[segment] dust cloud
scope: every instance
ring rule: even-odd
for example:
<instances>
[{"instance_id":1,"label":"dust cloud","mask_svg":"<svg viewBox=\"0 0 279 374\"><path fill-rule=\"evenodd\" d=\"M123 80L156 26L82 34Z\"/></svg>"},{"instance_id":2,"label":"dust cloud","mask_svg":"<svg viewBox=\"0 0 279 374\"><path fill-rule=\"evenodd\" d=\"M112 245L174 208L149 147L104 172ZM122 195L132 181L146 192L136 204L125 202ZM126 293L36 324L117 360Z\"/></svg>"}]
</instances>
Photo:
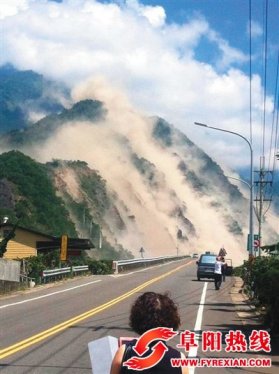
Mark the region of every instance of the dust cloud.
<instances>
[{"instance_id":1,"label":"dust cloud","mask_svg":"<svg viewBox=\"0 0 279 374\"><path fill-rule=\"evenodd\" d=\"M131 105L123 92L111 87L101 77L88 81L76 87L71 94L75 102L86 99L96 99L103 102L107 110L106 119L96 122L70 122L60 127L53 136L44 143L24 150L28 154L43 163L53 159L76 160L85 160L91 168L97 170L106 181L109 191L116 192L118 197L115 204L125 223L126 230L116 231L112 225L105 235L115 240L138 256L140 247L145 248L145 257L164 255L199 253L209 250L216 253L223 244L227 250L229 258L233 259L234 264L240 264L247 256L246 246L247 222L247 212L243 212L243 219L239 224L244 227L242 236L238 237L229 231L222 213L223 209L233 215L233 211L228 204L225 191L217 197L224 205L222 210L216 209L211 205L215 197L197 193L178 167L178 159L187 160L190 156L182 146L174 144L170 147L163 147L152 135L155 120L147 117L140 113ZM132 160L133 153L139 158L146 159L156 172L156 184L152 185L148 179L138 171ZM195 230L194 234L178 215L173 213L182 207L186 218L191 222ZM201 164L199 160L192 160L190 167L199 175ZM177 233L180 228L184 239L178 241ZM208 179L208 186L212 183Z\"/></svg>"}]
</instances>

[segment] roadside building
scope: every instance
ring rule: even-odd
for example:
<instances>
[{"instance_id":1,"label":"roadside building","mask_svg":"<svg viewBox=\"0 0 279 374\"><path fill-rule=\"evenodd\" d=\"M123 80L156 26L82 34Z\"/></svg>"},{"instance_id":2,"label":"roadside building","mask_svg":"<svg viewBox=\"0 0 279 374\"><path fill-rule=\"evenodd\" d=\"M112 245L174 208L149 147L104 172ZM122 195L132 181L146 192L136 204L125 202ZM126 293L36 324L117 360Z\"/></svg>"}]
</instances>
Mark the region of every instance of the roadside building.
<instances>
[{"instance_id":1,"label":"roadside building","mask_svg":"<svg viewBox=\"0 0 279 374\"><path fill-rule=\"evenodd\" d=\"M17 259L26 258L32 256L36 256L40 253L45 253L60 248L61 237L59 237L48 235L32 229L17 226L15 230L15 236L8 241L7 248L3 258L8 259ZM88 250L94 248L93 243L88 239L68 238L68 247L69 255L78 255L81 250ZM7 236L14 226L8 222L0 224L0 241Z\"/></svg>"}]
</instances>

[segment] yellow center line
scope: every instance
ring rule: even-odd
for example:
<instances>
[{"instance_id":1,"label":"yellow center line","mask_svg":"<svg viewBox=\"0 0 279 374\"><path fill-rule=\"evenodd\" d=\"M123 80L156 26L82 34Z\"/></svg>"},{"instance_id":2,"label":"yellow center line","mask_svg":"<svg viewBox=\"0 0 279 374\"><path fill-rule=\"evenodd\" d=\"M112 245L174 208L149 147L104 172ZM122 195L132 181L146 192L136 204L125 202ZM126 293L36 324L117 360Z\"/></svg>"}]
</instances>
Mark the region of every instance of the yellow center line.
<instances>
[{"instance_id":1,"label":"yellow center line","mask_svg":"<svg viewBox=\"0 0 279 374\"><path fill-rule=\"evenodd\" d=\"M168 276L186 266L191 265L192 261L188 263L181 265L170 271L162 275L152 279L135 288L120 296L105 303L86 312L81 314L61 323L30 337L15 344L0 350L0 359L2 359L24 349L41 341L76 324L98 313L107 309L131 296L137 292L158 281Z\"/></svg>"}]
</instances>

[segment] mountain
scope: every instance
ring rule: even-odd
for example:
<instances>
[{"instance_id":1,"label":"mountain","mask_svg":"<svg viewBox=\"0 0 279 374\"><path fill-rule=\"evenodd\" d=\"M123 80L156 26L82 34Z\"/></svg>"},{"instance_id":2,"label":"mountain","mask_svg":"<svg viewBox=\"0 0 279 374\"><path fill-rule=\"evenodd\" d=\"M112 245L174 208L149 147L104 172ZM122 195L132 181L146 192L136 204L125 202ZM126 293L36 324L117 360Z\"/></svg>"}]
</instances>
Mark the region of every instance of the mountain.
<instances>
[{"instance_id":1,"label":"mountain","mask_svg":"<svg viewBox=\"0 0 279 374\"><path fill-rule=\"evenodd\" d=\"M39 230L52 235L60 235L64 232L71 236L77 235L75 228L65 207L62 199L56 196L56 191L50 178L46 166L37 162L17 151L11 151L0 155L0 212L1 216L8 216L11 221L15 221L19 217L21 225Z\"/></svg>"},{"instance_id":2,"label":"mountain","mask_svg":"<svg viewBox=\"0 0 279 374\"><path fill-rule=\"evenodd\" d=\"M106 112L101 102L96 100L85 100L74 104L70 109L64 109L58 114L52 114L43 118L34 124L34 126L29 126L20 130L21 131L15 130L2 135L0 142L3 146L8 143L12 147L16 148L23 145L33 144L37 142L42 142L46 140L50 137L66 123L77 121L81 122L90 120L93 121L98 121L104 117Z\"/></svg>"},{"instance_id":3,"label":"mountain","mask_svg":"<svg viewBox=\"0 0 279 374\"><path fill-rule=\"evenodd\" d=\"M59 236L66 234L71 237L80 236L90 238L97 248L89 254L107 259L129 258L133 256L119 244L110 244L104 236L101 252L98 248L101 229L101 225L105 225L104 212L114 209L112 199L107 192L105 182L96 171L90 170L85 162L81 161L68 162L55 160L46 164L39 163L18 151L10 151L0 155L0 217L8 216L11 222L15 222L18 218L21 226L34 229L50 235ZM78 193L78 197L73 195L73 184L66 185L69 178L75 180Z\"/></svg>"},{"instance_id":4,"label":"mountain","mask_svg":"<svg viewBox=\"0 0 279 374\"><path fill-rule=\"evenodd\" d=\"M155 116L151 118L138 113L123 95L99 80L86 82L75 89L73 95L75 102L72 107L45 117L27 128L11 132L2 136L0 146L3 151L17 150L34 160L46 170L56 194L67 211L68 216L78 235L91 238L99 249L97 256L115 257L116 250L120 257L128 257L130 252L136 257L140 256L139 250L143 246L145 257L203 252L207 249L217 253L222 245L227 249L228 255L237 264L248 256L246 248L248 227L249 203L247 196L226 177L223 169L202 150L195 145L187 136L163 119ZM264 229L265 241L269 243L279 239L273 222L265 222ZM30 168L24 167L20 177L24 182L24 175L28 176ZM104 247L98 243L103 238ZM36 218L38 224L41 224L40 218Z\"/></svg>"},{"instance_id":5,"label":"mountain","mask_svg":"<svg viewBox=\"0 0 279 374\"><path fill-rule=\"evenodd\" d=\"M41 75L30 70L26 71L19 71L8 64L0 67L0 133L4 133L12 130L25 128L30 124L38 121L38 119L44 117L48 114L61 112L69 100L69 91L65 86L46 79Z\"/></svg>"}]
</instances>

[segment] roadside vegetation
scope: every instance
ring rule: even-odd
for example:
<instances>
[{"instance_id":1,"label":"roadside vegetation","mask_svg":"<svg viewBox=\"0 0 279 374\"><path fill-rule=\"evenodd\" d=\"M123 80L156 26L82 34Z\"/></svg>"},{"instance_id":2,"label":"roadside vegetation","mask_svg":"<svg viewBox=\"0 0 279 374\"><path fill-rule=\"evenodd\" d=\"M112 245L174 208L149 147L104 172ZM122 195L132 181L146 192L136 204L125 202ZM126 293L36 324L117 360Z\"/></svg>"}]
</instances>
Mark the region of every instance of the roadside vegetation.
<instances>
[{"instance_id":1,"label":"roadside vegetation","mask_svg":"<svg viewBox=\"0 0 279 374\"><path fill-rule=\"evenodd\" d=\"M242 266L235 269L234 275L241 276L244 282L244 291L249 297L254 304L261 313L264 322L271 330L273 334L279 334L279 255L273 255L271 256L263 256L254 258L252 261L246 261Z\"/></svg>"},{"instance_id":2,"label":"roadside vegetation","mask_svg":"<svg viewBox=\"0 0 279 374\"><path fill-rule=\"evenodd\" d=\"M85 255L70 258L61 264L60 259L59 250L55 250L47 254L38 254L38 256L32 256L24 260L24 265L23 265L26 275L30 278L34 279L35 283L38 284L42 283L42 272L47 269L53 269L63 267L83 265L88 265L88 273L93 274L112 274L112 261L108 260L98 260L92 259Z\"/></svg>"}]
</instances>

